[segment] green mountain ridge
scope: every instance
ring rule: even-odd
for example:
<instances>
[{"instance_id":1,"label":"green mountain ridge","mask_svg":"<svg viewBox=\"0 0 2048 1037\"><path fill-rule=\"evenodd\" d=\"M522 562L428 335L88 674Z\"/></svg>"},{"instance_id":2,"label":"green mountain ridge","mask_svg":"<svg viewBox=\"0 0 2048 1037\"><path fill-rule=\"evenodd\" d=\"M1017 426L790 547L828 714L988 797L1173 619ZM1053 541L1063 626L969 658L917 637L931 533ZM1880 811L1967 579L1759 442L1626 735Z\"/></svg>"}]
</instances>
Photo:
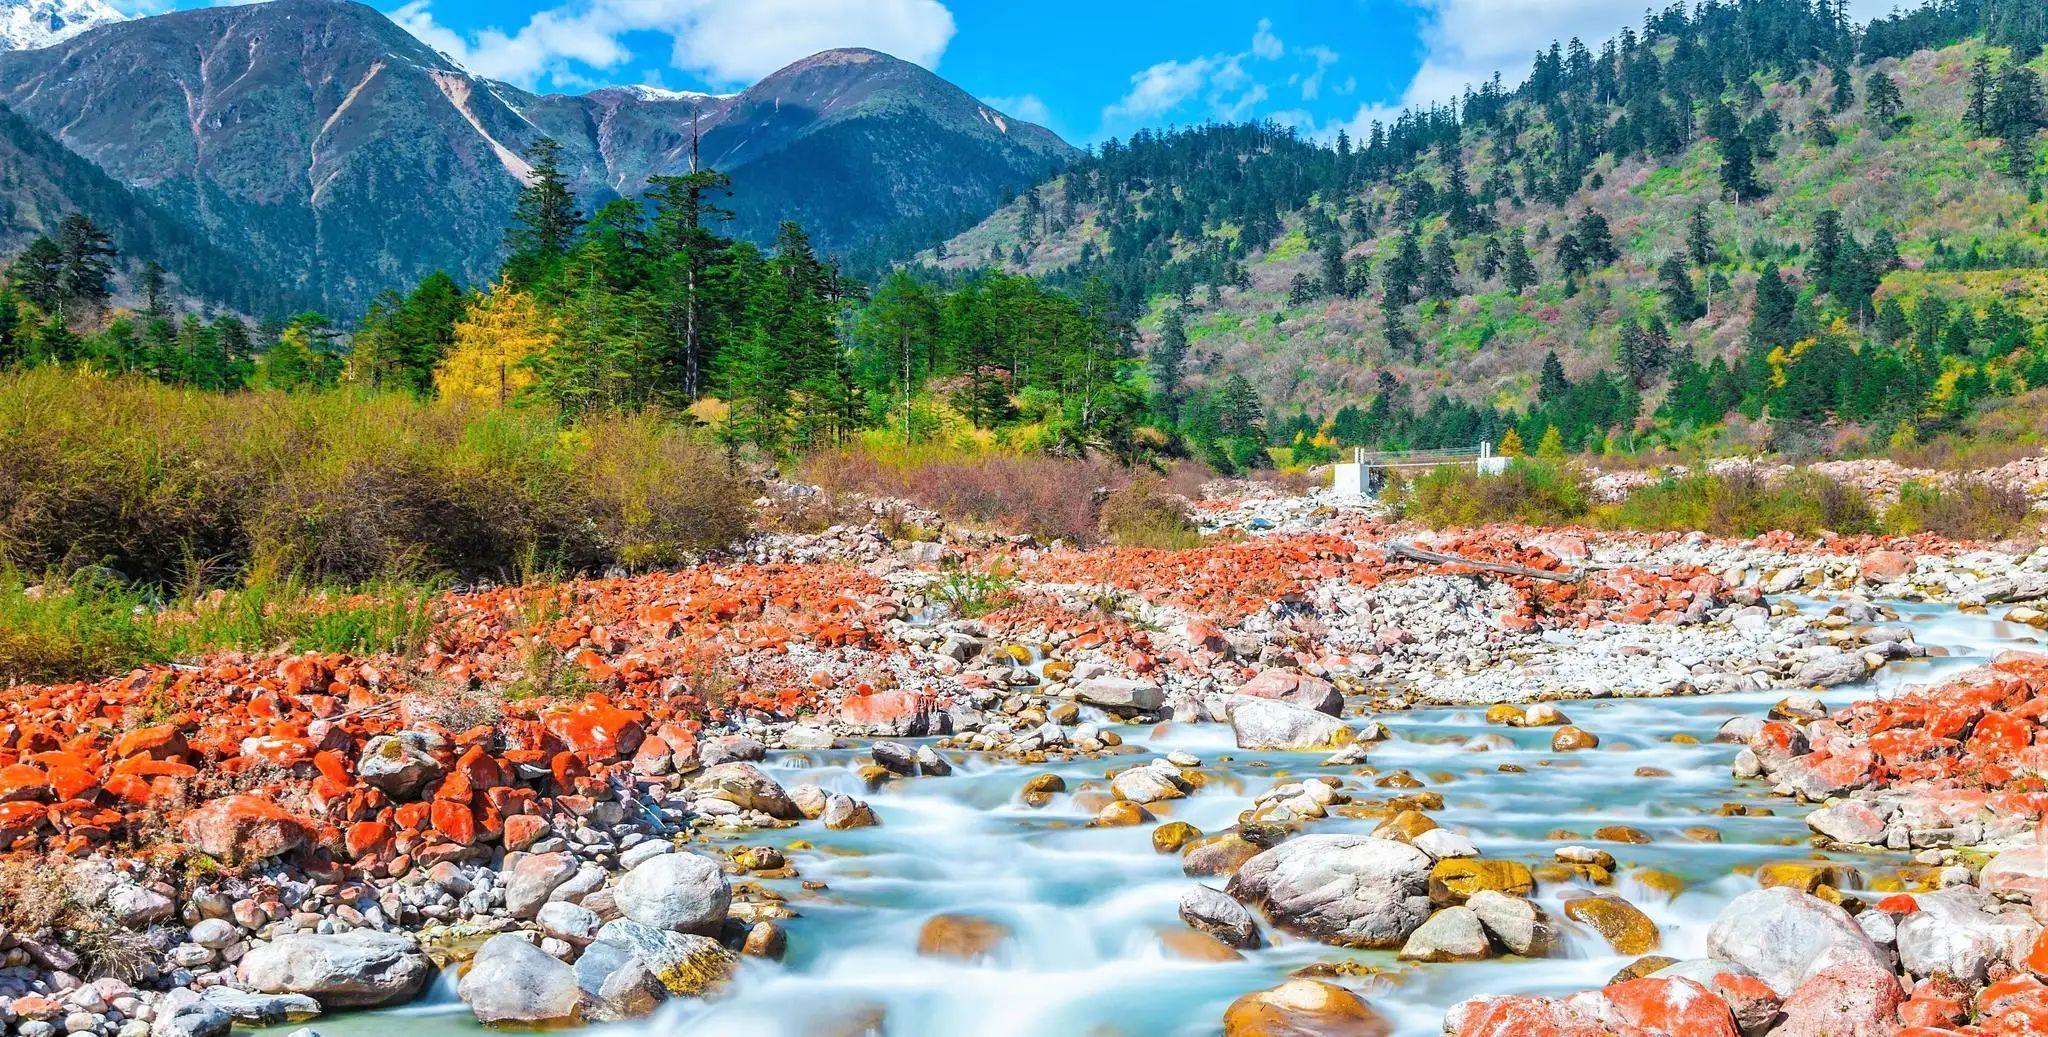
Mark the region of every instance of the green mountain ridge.
<instances>
[{"instance_id":1,"label":"green mountain ridge","mask_svg":"<svg viewBox=\"0 0 2048 1037\"><path fill-rule=\"evenodd\" d=\"M1510 411L1542 403L1544 357L1554 351L1572 384L1627 367L1628 336L1656 316L1671 339L1653 376L1639 381L1638 424L1646 424L1683 380L1671 369L1689 348L1702 366L1719 356L1733 369L1751 361L1757 280L1773 266L1813 304L1809 325L1843 313L1858 336L1871 335L1876 307L1851 314L1802 271L1825 211L1861 246L1890 234L1899 260L1876 287L1875 303L1937 295L2038 318L2048 306L2048 216L2038 174L2013 176L2001 141L1964 126L1978 59L2002 71L2016 49L1987 42L1986 27L2001 25L1998 5L1945 3L1832 38L1828 17L1797 2L1774 1L1658 14L1595 57L1573 44L1558 70L1591 67L1582 84L1545 91L1535 80L1511 93L1489 84L1453 109L1412 114L1360 148L1315 146L1282 131L1223 126L1141 136L1077 165L918 259L959 273L989 265L1070 282L1103 276L1144 320L1144 349L1157 356L1167 311L1184 306L1188 378L1197 391L1242 374L1274 413L1322 416L1369 402L1393 383L1416 410L1435 398ZM1392 308L1397 324L1389 335L1386 276L1411 232L1422 259L1456 219L1445 240L1456 270L1451 291ZM1772 152L1754 165L1762 196L1737 202L1723 180L1727 142L1706 131L1719 99L1738 128ZM1618 254L1567 288L1557 247L1591 211L1603 217ZM1526 240L1538 283L1512 292L1503 271L1480 277L1489 240L1503 244L1518 233ZM1673 318L1663 268L1678 256L1706 311L1695 321ZM1688 259L1688 222L1702 206L1715 261L1699 266ZM1896 84L1901 105L1891 122L1873 115L1869 92L1875 76ZM1451 155L1457 156L1469 213L1450 212ZM1326 290L1333 246L1357 294ZM2038 169L2048 165L2048 149L2037 131L2024 139ZM1645 144L1662 118L1675 146ZM1728 56L1719 40L1740 36L1751 52ZM2041 37L2025 24L2015 31L2021 50ZM2036 41L2025 68L2048 74ZM1835 140L1823 144L1812 126L1817 111ZM1734 68L1718 93L1692 92ZM1846 95L1837 92L1835 68L1847 68ZM1775 26L1776 50L1754 45ZM1803 324L1790 348L1819 330Z\"/></svg>"}]
</instances>

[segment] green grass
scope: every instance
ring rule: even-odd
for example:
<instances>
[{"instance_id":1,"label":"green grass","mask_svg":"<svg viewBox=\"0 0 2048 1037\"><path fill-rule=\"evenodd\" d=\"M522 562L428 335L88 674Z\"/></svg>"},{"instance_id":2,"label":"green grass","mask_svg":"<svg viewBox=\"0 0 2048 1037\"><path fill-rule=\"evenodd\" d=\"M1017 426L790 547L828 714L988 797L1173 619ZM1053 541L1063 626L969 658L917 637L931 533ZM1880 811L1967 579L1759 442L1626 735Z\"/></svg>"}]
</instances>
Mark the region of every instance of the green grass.
<instances>
[{"instance_id":1,"label":"green grass","mask_svg":"<svg viewBox=\"0 0 2048 1037\"><path fill-rule=\"evenodd\" d=\"M83 679L124 672L139 666L181 660L230 649L261 653L273 651L406 655L419 651L427 641L436 612L440 589L434 584L386 582L352 590L316 588L293 581L263 582L234 590L201 590L171 598L97 578L29 580L14 571L0 572L0 684Z\"/></svg>"}]
</instances>

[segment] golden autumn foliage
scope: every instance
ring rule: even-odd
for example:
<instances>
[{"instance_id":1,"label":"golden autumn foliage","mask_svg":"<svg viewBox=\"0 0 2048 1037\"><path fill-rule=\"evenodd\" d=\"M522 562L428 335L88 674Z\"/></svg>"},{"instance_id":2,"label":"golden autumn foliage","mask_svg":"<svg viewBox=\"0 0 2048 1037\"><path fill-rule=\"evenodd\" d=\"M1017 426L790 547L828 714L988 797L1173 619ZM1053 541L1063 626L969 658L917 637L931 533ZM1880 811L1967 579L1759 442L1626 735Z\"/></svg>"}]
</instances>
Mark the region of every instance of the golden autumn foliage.
<instances>
[{"instance_id":1,"label":"golden autumn foliage","mask_svg":"<svg viewBox=\"0 0 2048 1037\"><path fill-rule=\"evenodd\" d=\"M553 346L557 332L555 320L540 301L502 281L481 297L454 329L452 348L435 373L435 385L442 398L488 400L502 404L518 397L533 386L537 378L530 361Z\"/></svg>"}]
</instances>

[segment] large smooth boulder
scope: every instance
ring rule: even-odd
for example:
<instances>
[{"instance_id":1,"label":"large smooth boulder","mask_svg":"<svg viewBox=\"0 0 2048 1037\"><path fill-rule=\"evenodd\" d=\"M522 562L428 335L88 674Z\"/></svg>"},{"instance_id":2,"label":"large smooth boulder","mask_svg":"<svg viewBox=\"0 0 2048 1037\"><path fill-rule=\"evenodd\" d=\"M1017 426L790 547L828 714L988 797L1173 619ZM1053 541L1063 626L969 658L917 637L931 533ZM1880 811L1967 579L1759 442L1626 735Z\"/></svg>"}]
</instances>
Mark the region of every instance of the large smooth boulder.
<instances>
[{"instance_id":1,"label":"large smooth boulder","mask_svg":"<svg viewBox=\"0 0 2048 1037\"><path fill-rule=\"evenodd\" d=\"M1137 679L1113 676L1100 676L1081 681L1076 690L1076 695L1081 701L1114 711L1153 713L1162 710L1165 704L1164 690L1154 683Z\"/></svg>"},{"instance_id":2,"label":"large smooth boulder","mask_svg":"<svg viewBox=\"0 0 2048 1037\"><path fill-rule=\"evenodd\" d=\"M244 987L258 992L306 994L318 1001L324 1009L378 1007L411 1001L425 987L434 969L413 938L366 929L334 934L291 934L250 950L239 964Z\"/></svg>"},{"instance_id":3,"label":"large smooth boulder","mask_svg":"<svg viewBox=\"0 0 2048 1037\"><path fill-rule=\"evenodd\" d=\"M800 820L804 816L784 789L755 765L744 762L728 762L709 767L692 782L692 787L701 792L732 803L743 810L755 810L779 820Z\"/></svg>"},{"instance_id":4,"label":"large smooth boulder","mask_svg":"<svg viewBox=\"0 0 2048 1037\"><path fill-rule=\"evenodd\" d=\"M1466 906L1454 906L1439 910L1409 936L1398 955L1400 960L1422 962L1450 962L1482 960L1494 956L1493 946L1478 914Z\"/></svg>"},{"instance_id":5,"label":"large smooth boulder","mask_svg":"<svg viewBox=\"0 0 2048 1037\"><path fill-rule=\"evenodd\" d=\"M680 933L622 919L607 923L573 966L578 985L594 1000L596 1009L605 1018L627 1018L645 1014L667 996L702 996L726 981L737 967L737 957L710 937Z\"/></svg>"},{"instance_id":6,"label":"large smooth boulder","mask_svg":"<svg viewBox=\"0 0 2048 1037\"><path fill-rule=\"evenodd\" d=\"M1295 838L1251 857L1233 876L1227 890L1232 897L1265 910L1274 923L1289 931L1341 946L1371 948L1397 948L1429 917L1428 878L1433 862L1426 853L1402 842L1356 835L1313 835Z\"/></svg>"},{"instance_id":7,"label":"large smooth boulder","mask_svg":"<svg viewBox=\"0 0 2048 1037\"><path fill-rule=\"evenodd\" d=\"M1901 965L1915 978L1950 977L1974 986L1983 984L1994 961L2022 965L2043 927L2024 914L1993 911L1998 902L1969 887L1956 887L1914 896L1918 909L1897 923L1896 940Z\"/></svg>"},{"instance_id":8,"label":"large smooth boulder","mask_svg":"<svg viewBox=\"0 0 2048 1037\"><path fill-rule=\"evenodd\" d=\"M1238 695L1279 701L1324 713L1333 717L1342 715L1344 702L1343 695L1328 681L1321 678L1280 669L1267 669L1236 689Z\"/></svg>"},{"instance_id":9,"label":"large smooth boulder","mask_svg":"<svg viewBox=\"0 0 2048 1037\"><path fill-rule=\"evenodd\" d=\"M1169 763L1159 761L1153 764L1129 768L1118 773L1111 781L1112 790L1118 798L1142 804L1184 798L1190 786L1182 777L1178 768Z\"/></svg>"},{"instance_id":10,"label":"large smooth boulder","mask_svg":"<svg viewBox=\"0 0 2048 1037\"><path fill-rule=\"evenodd\" d=\"M1193 928L1236 948L1255 948L1261 944L1261 936L1256 920L1244 905L1222 892L1199 884L1181 897L1178 910L1180 918Z\"/></svg>"},{"instance_id":11,"label":"large smooth boulder","mask_svg":"<svg viewBox=\"0 0 2048 1037\"><path fill-rule=\"evenodd\" d=\"M730 887L720 866L707 858L691 853L677 852L659 855L640 863L617 881L613 891L614 901L625 918L654 928L714 936L726 918L730 902Z\"/></svg>"},{"instance_id":12,"label":"large smooth boulder","mask_svg":"<svg viewBox=\"0 0 2048 1037\"><path fill-rule=\"evenodd\" d=\"M238 1021L260 1026L265 1026L310 1019L323 1013L320 1003L307 995L284 993L255 993L225 986L213 986L202 991L203 998Z\"/></svg>"},{"instance_id":13,"label":"large smooth boulder","mask_svg":"<svg viewBox=\"0 0 2048 1037\"><path fill-rule=\"evenodd\" d=\"M2013 893L2026 894L2034 903L2048 903L2048 847L2027 845L2000 852L1982 868L1979 878L1979 886L1988 893Z\"/></svg>"},{"instance_id":14,"label":"large smooth boulder","mask_svg":"<svg viewBox=\"0 0 2048 1037\"><path fill-rule=\"evenodd\" d=\"M1355 994L1344 988L1316 980L1297 978L1270 989L1244 994L1226 1008L1223 1023L1223 1037L1388 1037L1393 1027Z\"/></svg>"},{"instance_id":15,"label":"large smooth boulder","mask_svg":"<svg viewBox=\"0 0 2048 1037\"><path fill-rule=\"evenodd\" d=\"M1830 687L1864 680L1869 676L1870 666L1860 653L1846 652L1822 656L1806 663L1795 673L1794 684L1810 687Z\"/></svg>"},{"instance_id":16,"label":"large smooth boulder","mask_svg":"<svg viewBox=\"0 0 2048 1037\"><path fill-rule=\"evenodd\" d=\"M254 861L282 855L304 846L306 839L305 829L299 818L272 800L253 794L236 794L213 800L188 815L182 827L187 841L209 856L228 861Z\"/></svg>"},{"instance_id":17,"label":"large smooth boulder","mask_svg":"<svg viewBox=\"0 0 2048 1037\"><path fill-rule=\"evenodd\" d=\"M459 994L479 1021L488 1024L511 1023L527 1025L568 1024L578 1020L584 998L572 966L545 952L520 934L506 933L492 937L480 947L459 984Z\"/></svg>"},{"instance_id":18,"label":"large smooth boulder","mask_svg":"<svg viewBox=\"0 0 2048 1037\"><path fill-rule=\"evenodd\" d=\"M1709 956L1747 968L1783 997L1790 994L1809 978L1838 964L1870 964L1889 969L1887 956L1844 909L1790 887L1774 887L1747 892L1725 907L1707 934Z\"/></svg>"},{"instance_id":19,"label":"large smooth boulder","mask_svg":"<svg viewBox=\"0 0 2048 1037\"><path fill-rule=\"evenodd\" d=\"M434 752L440 742L439 737L420 732L407 731L373 737L366 743L358 761L357 772L363 782L379 789L395 800L403 801L415 798L425 784L440 777L445 769Z\"/></svg>"},{"instance_id":20,"label":"large smooth boulder","mask_svg":"<svg viewBox=\"0 0 2048 1037\"><path fill-rule=\"evenodd\" d=\"M1317 711L1284 702L1239 695L1227 698L1228 716L1238 747L1243 749L1322 750L1340 748L1355 741L1355 731L1335 718Z\"/></svg>"},{"instance_id":21,"label":"large smooth boulder","mask_svg":"<svg viewBox=\"0 0 2048 1037\"><path fill-rule=\"evenodd\" d=\"M564 852L522 855L509 869L505 886L506 908L515 918L533 919L555 890L579 872L579 865L574 855Z\"/></svg>"},{"instance_id":22,"label":"large smooth boulder","mask_svg":"<svg viewBox=\"0 0 2048 1037\"><path fill-rule=\"evenodd\" d=\"M1490 890L1479 890L1464 903L1478 918L1488 934L1507 952L1527 957L1542 957L1551 954L1559 945L1559 934L1531 901Z\"/></svg>"},{"instance_id":23,"label":"large smooth boulder","mask_svg":"<svg viewBox=\"0 0 2048 1037\"><path fill-rule=\"evenodd\" d=\"M1785 999L1779 1024L1770 1031L1772 1037L1891 1037L1900 1030L1899 1009L1906 996L1897 978L1884 966L1868 962L1843 962L1815 972Z\"/></svg>"}]
</instances>

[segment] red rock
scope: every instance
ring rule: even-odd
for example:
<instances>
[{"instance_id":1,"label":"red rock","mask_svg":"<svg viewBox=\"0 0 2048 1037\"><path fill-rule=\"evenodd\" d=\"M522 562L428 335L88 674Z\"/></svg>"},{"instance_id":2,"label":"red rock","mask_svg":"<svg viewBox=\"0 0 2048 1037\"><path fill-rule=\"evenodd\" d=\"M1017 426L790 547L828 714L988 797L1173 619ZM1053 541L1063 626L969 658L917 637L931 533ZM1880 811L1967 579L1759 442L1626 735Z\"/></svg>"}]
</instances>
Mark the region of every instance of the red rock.
<instances>
[{"instance_id":1,"label":"red rock","mask_svg":"<svg viewBox=\"0 0 2048 1037\"><path fill-rule=\"evenodd\" d=\"M54 792L48 773L41 768L30 764L17 763L0 768L0 802L46 801L52 798Z\"/></svg>"},{"instance_id":2,"label":"red rock","mask_svg":"<svg viewBox=\"0 0 2048 1037\"><path fill-rule=\"evenodd\" d=\"M503 841L506 849L510 851L522 851L529 848L547 834L549 827L543 817L521 814L505 817L503 824Z\"/></svg>"},{"instance_id":3,"label":"red rock","mask_svg":"<svg viewBox=\"0 0 2048 1037\"><path fill-rule=\"evenodd\" d=\"M1896 977L1868 961L1833 966L1807 979L1783 1002L1783 1021L1772 1031L1773 1037L1890 1037L1900 1024L1898 1012L1906 997Z\"/></svg>"},{"instance_id":4,"label":"red rock","mask_svg":"<svg viewBox=\"0 0 2048 1037\"><path fill-rule=\"evenodd\" d=\"M350 826L345 837L345 848L350 857L358 859L380 853L390 847L392 836L391 826L385 822L372 820L358 822Z\"/></svg>"},{"instance_id":5,"label":"red rock","mask_svg":"<svg viewBox=\"0 0 2048 1037\"><path fill-rule=\"evenodd\" d=\"M1448 1037L1611 1037L1606 1028L1582 1010L1545 997L1510 996L1474 998L1455 1006L1448 1015L1443 1032Z\"/></svg>"},{"instance_id":6,"label":"red rock","mask_svg":"<svg viewBox=\"0 0 2048 1037\"><path fill-rule=\"evenodd\" d=\"M305 845L306 833L300 820L275 802L261 796L241 794L210 802L187 816L183 829L188 840L206 854L222 860L258 860L282 855Z\"/></svg>"},{"instance_id":7,"label":"red rock","mask_svg":"<svg viewBox=\"0 0 2048 1037\"><path fill-rule=\"evenodd\" d=\"M431 801L431 820L433 828L455 844L462 846L472 845L478 838L476 817L466 802L441 798Z\"/></svg>"},{"instance_id":8,"label":"red rock","mask_svg":"<svg viewBox=\"0 0 2048 1037\"><path fill-rule=\"evenodd\" d=\"M158 725L136 729L115 740L111 753L115 758L142 756L162 760L183 759L189 751L184 735L180 730L169 725Z\"/></svg>"},{"instance_id":9,"label":"red rock","mask_svg":"<svg viewBox=\"0 0 2048 1037\"><path fill-rule=\"evenodd\" d=\"M637 749L644 732L644 714L615 707L607 696L592 695L572 707L550 711L542 719L547 732L569 751L606 759L629 756Z\"/></svg>"},{"instance_id":10,"label":"red rock","mask_svg":"<svg viewBox=\"0 0 2048 1037\"><path fill-rule=\"evenodd\" d=\"M1867 553L1862 560L1862 573L1865 579L1874 583L1888 583L1902 578L1912 571L1914 564L1912 557L1898 551L1880 550Z\"/></svg>"},{"instance_id":11,"label":"red rock","mask_svg":"<svg viewBox=\"0 0 2048 1037\"><path fill-rule=\"evenodd\" d=\"M1601 1021L1623 1032L1640 1032L1643 1037L1740 1037L1729 1004L1699 983L1683 978L1643 978L1609 986L1601 992L1606 1006Z\"/></svg>"}]
</instances>

